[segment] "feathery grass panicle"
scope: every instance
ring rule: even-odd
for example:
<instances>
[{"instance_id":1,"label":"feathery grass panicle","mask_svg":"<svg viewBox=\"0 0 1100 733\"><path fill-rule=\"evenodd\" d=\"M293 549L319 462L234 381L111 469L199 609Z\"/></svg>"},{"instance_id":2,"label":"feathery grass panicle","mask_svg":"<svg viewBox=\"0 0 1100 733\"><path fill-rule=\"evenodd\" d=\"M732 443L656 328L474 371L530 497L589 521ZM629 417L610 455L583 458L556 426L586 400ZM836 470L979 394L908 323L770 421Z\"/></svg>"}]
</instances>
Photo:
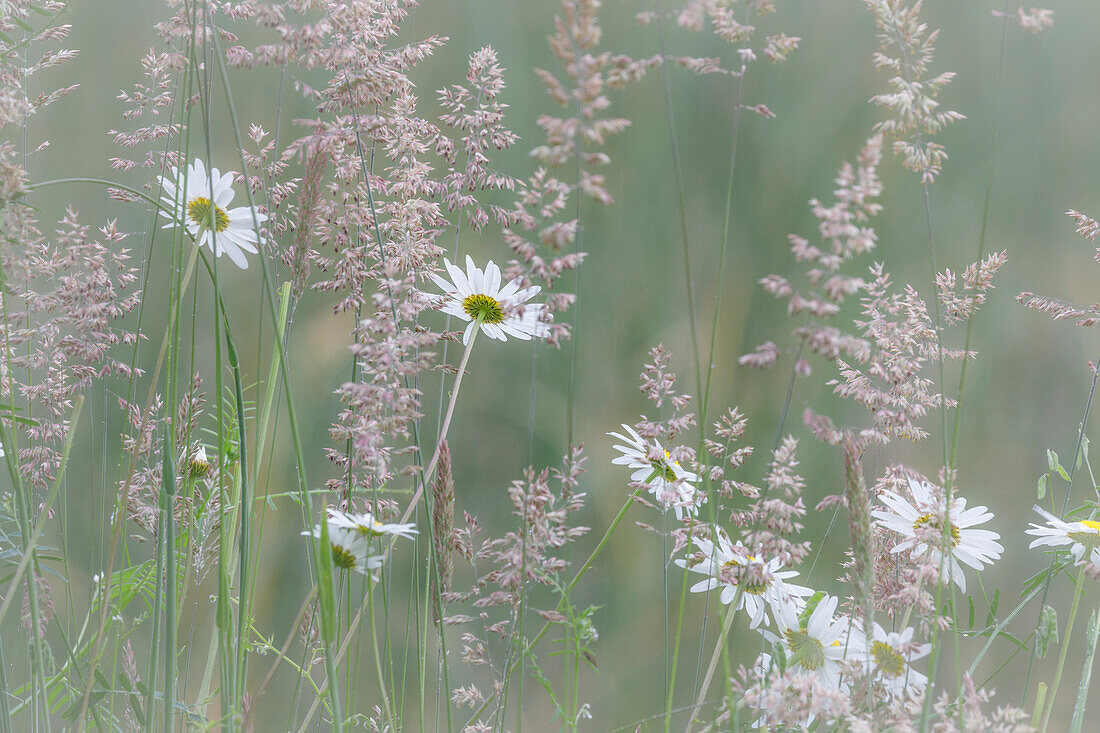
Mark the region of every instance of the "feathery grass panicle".
<instances>
[{"instance_id":1,"label":"feathery grass panicle","mask_svg":"<svg viewBox=\"0 0 1100 733\"><path fill-rule=\"evenodd\" d=\"M966 117L953 110L941 110L936 96L955 76L954 71L931 75L929 70L934 56L934 44L939 34L939 30L931 30L920 18L921 0L908 5L907 0L864 0L874 16L880 32L881 51L875 53L873 59L874 66L896 74L888 82L893 91L873 96L871 102L890 111L894 116L877 124L875 128L894 137L894 152L901 157L905 166L920 175L922 182L930 185L941 171L947 155L942 145L929 139L948 125Z\"/></svg>"}]
</instances>

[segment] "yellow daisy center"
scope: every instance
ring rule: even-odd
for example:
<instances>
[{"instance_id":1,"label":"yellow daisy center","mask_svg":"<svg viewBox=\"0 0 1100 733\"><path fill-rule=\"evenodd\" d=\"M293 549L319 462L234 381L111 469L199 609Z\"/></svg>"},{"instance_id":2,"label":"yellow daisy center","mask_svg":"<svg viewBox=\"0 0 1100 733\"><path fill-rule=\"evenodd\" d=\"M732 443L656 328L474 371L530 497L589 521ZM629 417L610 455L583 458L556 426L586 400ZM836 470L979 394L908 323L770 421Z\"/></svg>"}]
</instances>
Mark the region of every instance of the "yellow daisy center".
<instances>
[{"instance_id":1,"label":"yellow daisy center","mask_svg":"<svg viewBox=\"0 0 1100 733\"><path fill-rule=\"evenodd\" d=\"M809 636L807 632L803 630L788 629L784 635L788 646L792 653L792 657L797 657L797 661L803 669L810 671L816 670L823 666L825 659L823 647L820 641Z\"/></svg>"},{"instance_id":2,"label":"yellow daisy center","mask_svg":"<svg viewBox=\"0 0 1100 733\"><path fill-rule=\"evenodd\" d=\"M1087 547L1092 547L1100 545L1100 521L1092 520L1081 520L1077 523L1083 525L1088 529L1093 531L1086 531L1070 532L1066 534L1070 539Z\"/></svg>"},{"instance_id":3,"label":"yellow daisy center","mask_svg":"<svg viewBox=\"0 0 1100 733\"><path fill-rule=\"evenodd\" d=\"M905 669L905 659L893 647L881 641L874 641L870 650L878 668L885 676L893 678L897 677L903 673Z\"/></svg>"},{"instance_id":4,"label":"yellow daisy center","mask_svg":"<svg viewBox=\"0 0 1100 733\"><path fill-rule=\"evenodd\" d=\"M382 529L384 525L380 522L376 520L371 520L370 524L358 524L356 528L361 535L375 537L381 536L386 533Z\"/></svg>"},{"instance_id":5,"label":"yellow daisy center","mask_svg":"<svg viewBox=\"0 0 1100 733\"><path fill-rule=\"evenodd\" d=\"M942 531L942 518L932 514L925 514L917 519L913 526L915 532L922 528L928 526ZM958 546L960 539L960 534L957 527L949 524L951 537L952 547Z\"/></svg>"},{"instance_id":6,"label":"yellow daisy center","mask_svg":"<svg viewBox=\"0 0 1100 733\"><path fill-rule=\"evenodd\" d=\"M481 317L481 323L496 324L504 321L503 303L485 294L476 293L468 296L463 300L462 307L466 314L475 319Z\"/></svg>"},{"instance_id":7,"label":"yellow daisy center","mask_svg":"<svg viewBox=\"0 0 1100 733\"><path fill-rule=\"evenodd\" d=\"M187 204L187 215L197 225L220 233L226 230L230 224L228 214L220 207L212 203L210 199L205 197L196 197Z\"/></svg>"}]
</instances>

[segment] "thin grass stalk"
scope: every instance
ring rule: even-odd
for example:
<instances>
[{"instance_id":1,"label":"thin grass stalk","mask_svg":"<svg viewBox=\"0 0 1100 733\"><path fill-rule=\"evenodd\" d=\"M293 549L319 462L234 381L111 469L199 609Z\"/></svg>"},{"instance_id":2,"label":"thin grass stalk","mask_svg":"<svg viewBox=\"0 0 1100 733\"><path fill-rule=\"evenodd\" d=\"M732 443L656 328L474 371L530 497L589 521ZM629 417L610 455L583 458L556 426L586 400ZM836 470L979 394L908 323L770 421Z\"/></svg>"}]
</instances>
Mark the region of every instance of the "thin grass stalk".
<instances>
[{"instance_id":1,"label":"thin grass stalk","mask_svg":"<svg viewBox=\"0 0 1100 733\"><path fill-rule=\"evenodd\" d=\"M680 229L685 271L686 291L693 360L697 393L701 392L702 382L694 299L694 293L686 212L686 200L681 161L675 122L675 115L672 100L671 81L665 44L663 15L659 0L653 0L656 12L661 61L662 75L666 112L669 130L674 172L677 184Z\"/></svg>"},{"instance_id":2,"label":"thin grass stalk","mask_svg":"<svg viewBox=\"0 0 1100 733\"><path fill-rule=\"evenodd\" d=\"M155 707L155 694L157 686L161 620L162 616L164 573L165 512L164 505L165 494L162 490L160 498L160 510L157 523L156 564L156 581L152 613L151 638L146 683L147 688L145 698L145 732L152 733L155 729L156 712Z\"/></svg>"},{"instance_id":3,"label":"thin grass stalk","mask_svg":"<svg viewBox=\"0 0 1100 733\"><path fill-rule=\"evenodd\" d=\"M1091 678L1092 668L1096 650L1098 635L1100 628L1100 611L1095 610L1090 614L1086 637L1086 654L1078 687L1078 691L1070 729L1070 733L1081 733Z\"/></svg>"},{"instance_id":4,"label":"thin grass stalk","mask_svg":"<svg viewBox=\"0 0 1100 733\"><path fill-rule=\"evenodd\" d=\"M1046 708L1042 718L1042 723L1039 729L1039 733L1046 733L1055 702L1070 645L1070 641L1076 615L1084 588L1085 570L1083 566L1079 571L1074 589L1072 601L1061 646L1058 662L1052 684L1049 690ZM1093 641L1095 646L1095 634L1093 634Z\"/></svg>"},{"instance_id":5,"label":"thin grass stalk","mask_svg":"<svg viewBox=\"0 0 1100 733\"><path fill-rule=\"evenodd\" d=\"M7 681L6 663L4 659L3 644L0 642L0 733L12 733L11 713L8 700L9 692Z\"/></svg>"},{"instance_id":6,"label":"thin grass stalk","mask_svg":"<svg viewBox=\"0 0 1100 733\"><path fill-rule=\"evenodd\" d=\"M174 511L176 494L175 487L176 480L173 449L170 430L166 426L163 435L162 451L163 459L162 482L164 497L165 511L166 581L165 647L164 730L170 733L174 730L174 696L176 680L176 615L177 611L176 594L176 562L177 558L175 532Z\"/></svg>"},{"instance_id":7,"label":"thin grass stalk","mask_svg":"<svg viewBox=\"0 0 1100 733\"><path fill-rule=\"evenodd\" d=\"M367 583L368 611L368 616L372 646L375 671L378 677L379 689L383 702L383 709L392 730L396 731L400 729L386 690L386 682L382 667L377 634L373 597L373 583L368 579ZM350 603L349 605L349 636L350 634Z\"/></svg>"},{"instance_id":8,"label":"thin grass stalk","mask_svg":"<svg viewBox=\"0 0 1100 733\"><path fill-rule=\"evenodd\" d=\"M278 344L273 349L266 385L266 390L255 432L256 446L253 459L253 484L259 486L260 470L267 444L267 437L276 395L279 389ZM277 324L280 339L284 338L291 298L290 293L291 283L286 281L280 289L280 305ZM257 563L267 512L268 502L264 500L258 529L256 546L253 551L253 558ZM248 592L249 599L254 597L258 574L252 577ZM260 497L253 497L254 502Z\"/></svg>"},{"instance_id":9,"label":"thin grass stalk","mask_svg":"<svg viewBox=\"0 0 1100 733\"><path fill-rule=\"evenodd\" d=\"M243 390L240 364L229 321L220 296L219 303L224 322L227 354L234 381L234 396L238 429L238 451L240 471L238 498L239 512L239 546L237 562L239 566L236 656L235 660L237 685L234 696L243 697L247 660L247 655L242 652L247 646L249 608L250 604L249 589L251 526L252 504L247 472L248 458L245 423Z\"/></svg>"},{"instance_id":10,"label":"thin grass stalk","mask_svg":"<svg viewBox=\"0 0 1100 733\"><path fill-rule=\"evenodd\" d=\"M700 416L699 420L700 438L697 455L705 456L705 445L711 387L712 383L725 270L725 263L729 237L729 229L732 213L732 202L740 125L740 118L745 66L739 74L731 128L730 157L722 234L717 269L718 278L711 327L710 340L705 381L700 401ZM707 616L704 612L702 629L700 633L700 647L693 696L697 701L689 718L688 729L690 729L699 706L698 701L705 697L705 691L700 691L699 675L707 626ZM709 472L703 472L705 489L707 493L711 524L716 522L717 497L713 496ZM720 632L719 648L723 650L723 657L728 670L729 663L722 640L726 632ZM709 678L713 673L713 661L703 684L704 689L709 687ZM709 602L710 590L705 594Z\"/></svg>"},{"instance_id":11,"label":"thin grass stalk","mask_svg":"<svg viewBox=\"0 0 1100 733\"><path fill-rule=\"evenodd\" d=\"M995 153L1001 115L999 113L1004 87L1004 70L1008 35L1009 1L1005 0L1002 15L1002 35L997 77L996 93L988 157L987 176L977 253L973 261L980 262L984 254L993 180ZM962 361L956 396L957 404L955 412L949 464L951 469L955 468L961 419L962 400L969 359L965 357ZM975 314L967 319L964 340L963 352L968 355Z\"/></svg>"}]
</instances>

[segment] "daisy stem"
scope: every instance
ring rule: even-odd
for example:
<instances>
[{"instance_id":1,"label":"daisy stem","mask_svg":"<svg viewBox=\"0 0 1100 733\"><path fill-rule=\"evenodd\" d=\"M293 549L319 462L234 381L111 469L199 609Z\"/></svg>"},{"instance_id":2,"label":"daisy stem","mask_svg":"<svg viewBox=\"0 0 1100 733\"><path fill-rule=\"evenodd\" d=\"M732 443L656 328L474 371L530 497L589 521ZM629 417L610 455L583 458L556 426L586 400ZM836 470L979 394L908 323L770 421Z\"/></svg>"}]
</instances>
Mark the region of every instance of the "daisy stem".
<instances>
[{"instance_id":1,"label":"daisy stem","mask_svg":"<svg viewBox=\"0 0 1100 733\"><path fill-rule=\"evenodd\" d=\"M721 655L725 648L725 641L737 615L736 610L743 590L738 587L735 597L726 609L726 616L712 655L695 703L691 711L686 728L684 733L691 733L697 711L703 704Z\"/></svg>"},{"instance_id":2,"label":"daisy stem","mask_svg":"<svg viewBox=\"0 0 1100 733\"><path fill-rule=\"evenodd\" d=\"M1083 590L1085 575L1085 570L1083 566L1079 571L1074 589L1074 593L1065 632L1061 646L1058 663L1052 685L1047 696L1048 700L1040 728L1038 733L1046 733L1070 645L1069 642Z\"/></svg>"},{"instance_id":3,"label":"daisy stem","mask_svg":"<svg viewBox=\"0 0 1100 733\"><path fill-rule=\"evenodd\" d=\"M674 640L672 662L669 674L668 691L666 700L665 729L666 733L670 730L674 695L676 674L678 666L681 636L682 634L688 584L688 573L684 572L682 576L677 615L677 622Z\"/></svg>"},{"instance_id":4,"label":"daisy stem","mask_svg":"<svg viewBox=\"0 0 1100 733\"><path fill-rule=\"evenodd\" d=\"M484 316L479 315L474 322L474 326L460 361L443 422L440 429L438 440L431 459L408 506L400 520L401 524L407 522L414 511L424 492L424 487L431 479L438 462L442 446L446 440L457 399L467 364ZM396 535L391 541L384 553L384 557L388 554L397 538Z\"/></svg>"}]
</instances>

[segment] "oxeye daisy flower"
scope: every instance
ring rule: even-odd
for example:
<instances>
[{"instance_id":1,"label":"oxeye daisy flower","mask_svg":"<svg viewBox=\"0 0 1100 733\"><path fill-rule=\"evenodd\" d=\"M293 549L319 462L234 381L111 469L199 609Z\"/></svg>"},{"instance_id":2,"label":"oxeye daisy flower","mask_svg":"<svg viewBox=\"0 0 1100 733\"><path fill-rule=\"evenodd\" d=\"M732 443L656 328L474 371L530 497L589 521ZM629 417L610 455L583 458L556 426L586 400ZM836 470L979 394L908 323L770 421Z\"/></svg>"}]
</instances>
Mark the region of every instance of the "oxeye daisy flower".
<instances>
[{"instance_id":1,"label":"oxeye daisy flower","mask_svg":"<svg viewBox=\"0 0 1100 733\"><path fill-rule=\"evenodd\" d=\"M382 566L382 556L371 556L369 540L355 529L349 529L333 523L330 516L328 520L328 534L334 566L342 570L358 572L373 578L373 571ZM316 525L311 531L302 531L302 535L320 539L322 535L320 526Z\"/></svg>"},{"instance_id":2,"label":"oxeye daisy flower","mask_svg":"<svg viewBox=\"0 0 1100 733\"><path fill-rule=\"evenodd\" d=\"M550 331L547 321L549 316L546 304L524 304L541 291L539 286L521 288L520 279L514 279L501 287L501 272L496 264L490 260L483 271L475 265L471 257L467 255L465 272L445 258L444 263L450 277L450 281L433 273L429 275L447 297L440 310L470 323L464 331L463 343L467 345L478 323L483 332L491 338L506 341L508 336L524 340L547 337Z\"/></svg>"},{"instance_id":3,"label":"oxeye daisy flower","mask_svg":"<svg viewBox=\"0 0 1100 733\"><path fill-rule=\"evenodd\" d=\"M992 519L994 515L984 506L966 508L966 499L954 496L948 511L944 510L945 500L938 496L932 483L909 479L909 487L913 498L912 502L889 490L883 491L880 497L891 511L877 510L872 512L879 525L900 534L904 539L890 550L895 554L910 549L914 558L928 553L929 561L938 566L942 558L943 521L946 514L950 543L950 550L946 559L945 575L956 583L962 592L966 592L965 575L962 564L980 570L1000 557L1004 549L998 542L999 534L991 531L973 528Z\"/></svg>"},{"instance_id":4,"label":"oxeye daisy flower","mask_svg":"<svg viewBox=\"0 0 1100 733\"><path fill-rule=\"evenodd\" d=\"M927 656L931 649L931 644L916 644L912 643L913 627L908 627L900 632L887 632L878 622L873 622L872 631L872 638L866 646L867 660L872 672L889 694L896 698L917 697L923 693L928 681L927 676L911 667L912 663Z\"/></svg>"},{"instance_id":5,"label":"oxeye daisy flower","mask_svg":"<svg viewBox=\"0 0 1100 733\"><path fill-rule=\"evenodd\" d=\"M255 224L268 220L266 215L247 206L228 208L234 196L232 172L223 174L215 167L208 172L202 160L196 159L182 175L178 168L173 168L171 179L161 176L159 180L163 189L162 202L173 214L173 220L162 228L171 228L183 222L188 232L218 256L225 254L242 270L249 266L244 253L258 253Z\"/></svg>"},{"instance_id":6,"label":"oxeye daisy flower","mask_svg":"<svg viewBox=\"0 0 1100 733\"><path fill-rule=\"evenodd\" d=\"M1065 522L1036 505L1033 509L1046 519L1049 526L1043 526L1031 523L1032 529L1027 529L1025 533L1039 538L1030 543L1029 548L1040 546L1058 546L1069 545L1071 554L1079 564L1087 552L1089 556L1089 561L1100 567L1100 521L1088 519Z\"/></svg>"},{"instance_id":7,"label":"oxeye daisy flower","mask_svg":"<svg viewBox=\"0 0 1100 733\"><path fill-rule=\"evenodd\" d=\"M798 669L815 674L820 682L828 689L840 688L841 662L846 658L858 658L864 651L856 633L849 636L848 630L852 622L844 616L833 617L839 600L836 596L824 595L807 618L804 626L800 620L800 612L792 604L777 610L775 616L778 633L762 629L761 634L770 642L782 648L787 661L787 669ZM770 655L763 655L765 670L770 666L771 659Z\"/></svg>"},{"instance_id":8,"label":"oxeye daisy flower","mask_svg":"<svg viewBox=\"0 0 1100 733\"><path fill-rule=\"evenodd\" d=\"M335 527L356 532L363 537L369 538L390 535L412 539L418 532L414 524L381 523L370 512L359 514L340 511L332 507L327 507L328 520L330 529Z\"/></svg>"},{"instance_id":9,"label":"oxeye daisy flower","mask_svg":"<svg viewBox=\"0 0 1100 733\"><path fill-rule=\"evenodd\" d=\"M628 435L612 432L607 434L625 444L613 446L623 454L613 459L612 463L634 469L631 480L646 486L664 508L673 507L677 520L681 520L685 511L693 515L697 513L699 503L706 500L705 495L697 491L694 485L699 479L697 475L682 468L656 440L648 442L626 424L621 425Z\"/></svg>"},{"instance_id":10,"label":"oxeye daisy flower","mask_svg":"<svg viewBox=\"0 0 1100 733\"><path fill-rule=\"evenodd\" d=\"M792 570L782 570L783 565L779 558L766 561L753 555L739 542L734 544L722 530L715 532L717 542L698 537L693 540L697 550L690 558L676 560L676 565L709 576L691 586L691 592L705 592L721 587L720 600L723 604L733 603L739 586L743 590L736 610L745 609L750 619L750 628L755 629L763 623L770 623L769 608L774 615L782 607L793 606L797 614L805 605L804 597L813 594L812 589L786 582L790 578L797 577L798 573Z\"/></svg>"}]
</instances>

